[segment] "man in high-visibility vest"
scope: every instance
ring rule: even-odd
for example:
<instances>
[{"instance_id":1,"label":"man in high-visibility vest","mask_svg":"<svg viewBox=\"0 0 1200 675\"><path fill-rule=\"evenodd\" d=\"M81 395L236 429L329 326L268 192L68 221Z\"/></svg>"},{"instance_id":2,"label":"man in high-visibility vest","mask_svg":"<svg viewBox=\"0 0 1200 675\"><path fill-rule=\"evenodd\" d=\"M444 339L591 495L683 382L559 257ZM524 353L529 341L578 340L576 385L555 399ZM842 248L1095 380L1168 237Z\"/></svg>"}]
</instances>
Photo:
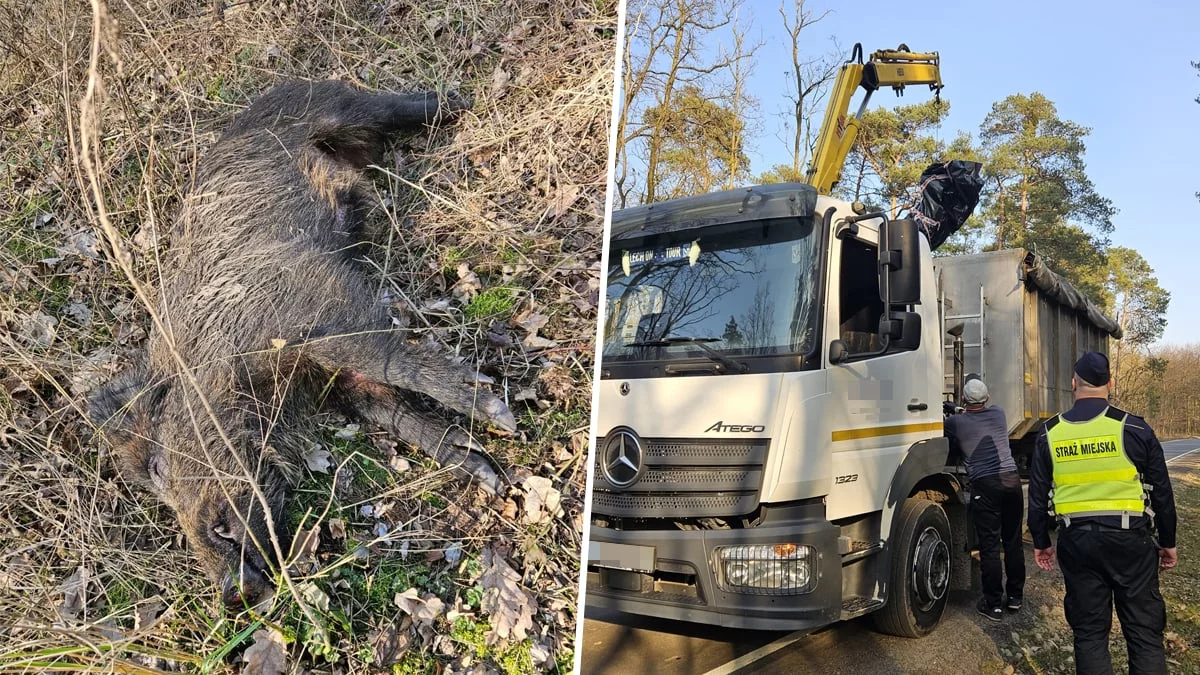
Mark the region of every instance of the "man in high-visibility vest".
<instances>
[{"instance_id":1,"label":"man in high-visibility vest","mask_svg":"<svg viewBox=\"0 0 1200 675\"><path fill-rule=\"evenodd\" d=\"M1111 382L1108 359L1100 353L1086 352L1075 364L1072 386L1075 400L1073 408L1049 420L1038 438L1030 468L1028 525L1034 542L1036 564L1043 570L1052 571L1057 553L1048 533L1054 516L1060 525L1056 548L1066 587L1065 614L1074 634L1074 652L1077 674L1103 675L1113 673L1108 647L1114 603L1127 644L1131 674L1167 673L1164 648L1165 606L1158 588L1158 571L1176 567L1176 510L1162 446L1149 426L1143 419L1109 405L1107 399ZM1157 526L1158 542L1152 537L1151 520Z\"/></svg>"}]
</instances>

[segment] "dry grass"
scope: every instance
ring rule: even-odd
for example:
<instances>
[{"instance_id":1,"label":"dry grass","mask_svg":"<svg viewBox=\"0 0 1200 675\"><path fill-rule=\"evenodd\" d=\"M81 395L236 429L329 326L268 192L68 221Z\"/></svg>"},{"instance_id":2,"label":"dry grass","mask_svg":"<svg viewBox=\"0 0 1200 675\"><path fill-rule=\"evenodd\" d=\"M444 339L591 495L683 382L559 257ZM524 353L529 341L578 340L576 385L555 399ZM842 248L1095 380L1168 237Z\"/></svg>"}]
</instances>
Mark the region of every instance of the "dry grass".
<instances>
[{"instance_id":1,"label":"dry grass","mask_svg":"<svg viewBox=\"0 0 1200 675\"><path fill-rule=\"evenodd\" d=\"M0 285L0 617L0 672L238 670L258 631L274 631L286 644L289 668L336 672L535 671L569 667L573 645L592 349L594 333L616 3L603 0L263 3L117 2L108 7L93 60L93 14L78 2L0 3ZM522 434L488 444L519 487L504 499L468 493L412 450L368 429L346 432L343 419L319 419L338 470L307 475L288 513L297 531L320 527L320 546L294 557L284 589L264 614L228 615L190 556L169 512L122 480L81 414L87 391L122 369L152 328L146 305L156 285L165 236L198 159L236 112L274 82L289 77L348 79L380 90L460 89L473 95L475 108L450 128L408 139L375 174L379 203L369 219L379 244L367 259L398 324L481 367L498 382L520 422ZM524 639L489 637L496 613L483 611L481 571L494 555L507 559L536 603L532 629ZM529 523L528 475L546 478L562 495L563 514L543 523ZM393 598L410 588L447 606L431 621L414 620ZM88 100L89 69L100 86Z\"/></svg>"}]
</instances>

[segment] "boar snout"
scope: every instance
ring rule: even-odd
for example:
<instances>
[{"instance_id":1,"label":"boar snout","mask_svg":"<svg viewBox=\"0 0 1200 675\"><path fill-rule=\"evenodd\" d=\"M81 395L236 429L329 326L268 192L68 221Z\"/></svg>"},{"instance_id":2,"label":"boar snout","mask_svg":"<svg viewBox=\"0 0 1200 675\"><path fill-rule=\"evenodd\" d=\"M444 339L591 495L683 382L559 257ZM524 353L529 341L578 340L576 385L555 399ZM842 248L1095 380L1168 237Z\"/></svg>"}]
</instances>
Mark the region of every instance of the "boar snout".
<instances>
[{"instance_id":1,"label":"boar snout","mask_svg":"<svg viewBox=\"0 0 1200 675\"><path fill-rule=\"evenodd\" d=\"M263 573L247 566L236 575L231 571L224 574L220 582L221 594L223 603L230 611L236 611L255 606L269 595L273 589L273 585Z\"/></svg>"},{"instance_id":2,"label":"boar snout","mask_svg":"<svg viewBox=\"0 0 1200 675\"><path fill-rule=\"evenodd\" d=\"M191 498L176 496L177 511L192 548L202 563L211 581L220 588L222 601L230 610L241 610L255 605L267 597L273 588L271 571L278 561L263 508L251 490L227 492L210 485L202 485L192 493ZM275 533L280 539L281 546L286 552L289 537L278 517L283 508L282 499L276 500L268 496L272 514L275 518Z\"/></svg>"}]
</instances>

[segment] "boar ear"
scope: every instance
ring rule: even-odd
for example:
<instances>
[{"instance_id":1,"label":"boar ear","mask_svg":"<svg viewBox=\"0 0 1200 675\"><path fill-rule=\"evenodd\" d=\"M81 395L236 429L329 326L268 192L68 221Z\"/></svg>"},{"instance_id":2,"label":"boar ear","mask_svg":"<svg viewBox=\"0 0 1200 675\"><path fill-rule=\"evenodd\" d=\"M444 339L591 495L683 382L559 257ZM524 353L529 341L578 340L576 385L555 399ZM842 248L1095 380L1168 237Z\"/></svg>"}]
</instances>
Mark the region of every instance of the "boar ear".
<instances>
[{"instance_id":1,"label":"boar ear","mask_svg":"<svg viewBox=\"0 0 1200 675\"><path fill-rule=\"evenodd\" d=\"M88 401L88 416L95 428L97 436L106 440L114 449L118 465L130 478L155 492L160 492L164 489L167 473L167 465L162 446L158 442L158 427L163 401L170 387L162 378L153 377L144 364L137 364L91 394Z\"/></svg>"}]
</instances>

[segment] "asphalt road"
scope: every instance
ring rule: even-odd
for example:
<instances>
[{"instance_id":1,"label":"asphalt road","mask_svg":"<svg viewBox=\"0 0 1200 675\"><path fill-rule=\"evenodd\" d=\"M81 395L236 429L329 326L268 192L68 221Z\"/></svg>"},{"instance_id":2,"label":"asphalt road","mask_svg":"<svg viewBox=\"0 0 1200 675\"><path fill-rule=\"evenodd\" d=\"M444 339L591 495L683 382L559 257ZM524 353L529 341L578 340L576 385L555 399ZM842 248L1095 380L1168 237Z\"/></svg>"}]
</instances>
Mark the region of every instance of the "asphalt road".
<instances>
[{"instance_id":1,"label":"asphalt road","mask_svg":"<svg viewBox=\"0 0 1200 675\"><path fill-rule=\"evenodd\" d=\"M1200 449L1200 438L1193 438L1181 440L1167 441L1162 443L1166 460L1169 462L1186 454Z\"/></svg>"},{"instance_id":2,"label":"asphalt road","mask_svg":"<svg viewBox=\"0 0 1200 675\"><path fill-rule=\"evenodd\" d=\"M877 672L954 672L966 662L995 654L994 640L989 639L987 625L973 613L974 595L966 591L953 594L942 628L923 642L925 647L910 655L916 642L883 636L871 630L869 618L835 625L807 636L776 632L734 631L723 628L589 611L584 621L582 674L652 672L664 675L697 675L714 671L721 673L787 672L785 664L805 663L805 669L821 664L824 672L841 672L840 666L854 664L850 673L869 665L862 657L872 653L866 660L884 659L875 665ZM1169 462L1200 451L1200 438L1163 442L1164 456ZM952 659L950 670L942 670L936 663L939 653ZM1030 557L1026 568L1034 568ZM934 646L933 641L951 643ZM1026 542L1027 556L1032 547Z\"/></svg>"}]
</instances>

